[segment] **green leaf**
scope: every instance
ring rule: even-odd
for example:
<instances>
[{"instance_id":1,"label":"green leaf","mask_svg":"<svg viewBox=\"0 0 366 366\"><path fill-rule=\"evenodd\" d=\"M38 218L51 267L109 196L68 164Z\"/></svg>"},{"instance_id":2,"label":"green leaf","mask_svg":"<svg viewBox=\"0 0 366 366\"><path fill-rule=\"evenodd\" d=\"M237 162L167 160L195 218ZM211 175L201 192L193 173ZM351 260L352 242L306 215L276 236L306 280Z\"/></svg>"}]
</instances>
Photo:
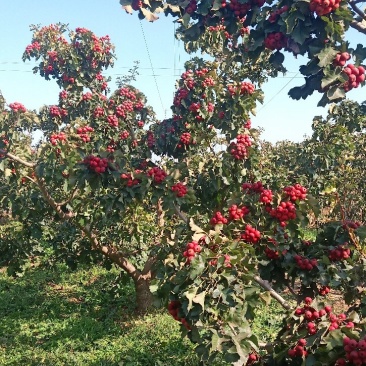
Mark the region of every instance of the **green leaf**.
<instances>
[{"instance_id":1,"label":"green leaf","mask_svg":"<svg viewBox=\"0 0 366 366\"><path fill-rule=\"evenodd\" d=\"M204 291L200 293L193 298L193 302L194 302L201 305L202 309L202 313L204 311L205 305L204 307L205 303L205 300L206 292Z\"/></svg>"},{"instance_id":2,"label":"green leaf","mask_svg":"<svg viewBox=\"0 0 366 366\"><path fill-rule=\"evenodd\" d=\"M323 49L317 56L319 60L318 65L323 68L333 63L333 61L335 57L339 51L334 49L330 47L326 47L328 48Z\"/></svg>"}]
</instances>

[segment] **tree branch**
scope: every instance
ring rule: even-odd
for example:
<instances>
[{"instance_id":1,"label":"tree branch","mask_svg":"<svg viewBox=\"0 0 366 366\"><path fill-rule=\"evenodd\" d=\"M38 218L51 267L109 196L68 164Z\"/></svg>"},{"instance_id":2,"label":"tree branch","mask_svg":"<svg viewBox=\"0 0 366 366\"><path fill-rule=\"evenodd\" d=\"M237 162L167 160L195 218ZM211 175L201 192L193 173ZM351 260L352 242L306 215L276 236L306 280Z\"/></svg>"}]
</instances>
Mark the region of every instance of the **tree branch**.
<instances>
[{"instance_id":1,"label":"tree branch","mask_svg":"<svg viewBox=\"0 0 366 366\"><path fill-rule=\"evenodd\" d=\"M83 226L76 222L76 225L85 235L89 240L92 246L92 249L99 252L111 260L115 264L121 268L128 273L131 278L136 281L142 276L141 272L137 270L135 266L130 262L119 252L118 252L116 248L111 246L107 246L100 244L96 235L93 231L84 226Z\"/></svg>"},{"instance_id":2,"label":"tree branch","mask_svg":"<svg viewBox=\"0 0 366 366\"><path fill-rule=\"evenodd\" d=\"M354 21L350 23L350 26L353 28L366 35L366 26L364 26L361 22L355 21Z\"/></svg>"},{"instance_id":3,"label":"tree branch","mask_svg":"<svg viewBox=\"0 0 366 366\"><path fill-rule=\"evenodd\" d=\"M352 1L350 1L348 2L354 12L358 14L361 18L362 19L366 19L366 15L365 12L360 9L356 4L356 2Z\"/></svg>"},{"instance_id":4,"label":"tree branch","mask_svg":"<svg viewBox=\"0 0 366 366\"><path fill-rule=\"evenodd\" d=\"M174 207L177 214L187 225L188 223L188 219L186 215L180 211L179 207L174 203Z\"/></svg>"},{"instance_id":5,"label":"tree branch","mask_svg":"<svg viewBox=\"0 0 366 366\"><path fill-rule=\"evenodd\" d=\"M4 155L10 159L19 163L25 166L32 168L33 168L37 165L35 163L31 163L26 161L19 157L6 151L7 150L0 149L0 154Z\"/></svg>"},{"instance_id":6,"label":"tree branch","mask_svg":"<svg viewBox=\"0 0 366 366\"><path fill-rule=\"evenodd\" d=\"M65 213L61 208L61 205L55 201L52 197L48 192L44 184L43 178L38 177L36 173L34 181L38 186L44 198L49 204L57 213L59 217L63 220L67 220L75 216L76 215L72 212Z\"/></svg>"},{"instance_id":7,"label":"tree branch","mask_svg":"<svg viewBox=\"0 0 366 366\"><path fill-rule=\"evenodd\" d=\"M285 299L272 288L268 282L260 278L259 276L255 275L253 278L259 285L265 289L270 292L270 294L284 309L289 310L291 309L291 307Z\"/></svg>"}]
</instances>

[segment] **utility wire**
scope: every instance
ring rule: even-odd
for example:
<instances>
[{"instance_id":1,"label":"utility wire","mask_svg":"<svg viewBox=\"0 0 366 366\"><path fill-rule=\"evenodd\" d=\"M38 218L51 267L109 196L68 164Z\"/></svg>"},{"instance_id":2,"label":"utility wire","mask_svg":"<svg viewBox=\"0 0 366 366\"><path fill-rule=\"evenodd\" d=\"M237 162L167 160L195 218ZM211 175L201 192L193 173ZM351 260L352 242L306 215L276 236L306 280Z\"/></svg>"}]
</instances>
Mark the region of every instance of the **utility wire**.
<instances>
[{"instance_id":1,"label":"utility wire","mask_svg":"<svg viewBox=\"0 0 366 366\"><path fill-rule=\"evenodd\" d=\"M162 108L164 112L164 118L166 118L166 110L164 107L160 92L157 81L151 58L147 42L143 28L141 19L140 21L140 25L142 32L146 48L148 56L150 62L151 70L152 70L155 83L158 94Z\"/></svg>"},{"instance_id":2,"label":"utility wire","mask_svg":"<svg viewBox=\"0 0 366 366\"><path fill-rule=\"evenodd\" d=\"M292 81L293 79L297 78L297 75L301 72L297 72L293 77L291 77L289 81L275 94L272 98L268 100L268 102L263 105L257 112L258 113L262 110L272 101L285 89L287 85L289 85Z\"/></svg>"}]
</instances>

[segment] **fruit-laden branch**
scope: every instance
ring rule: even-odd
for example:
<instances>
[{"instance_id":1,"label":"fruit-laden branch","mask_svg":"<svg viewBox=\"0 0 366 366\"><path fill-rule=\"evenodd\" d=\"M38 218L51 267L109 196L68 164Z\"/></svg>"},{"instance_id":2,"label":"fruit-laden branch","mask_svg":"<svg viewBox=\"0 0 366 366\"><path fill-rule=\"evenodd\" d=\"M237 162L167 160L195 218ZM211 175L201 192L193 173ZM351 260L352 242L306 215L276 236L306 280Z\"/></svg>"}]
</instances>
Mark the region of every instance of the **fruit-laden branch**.
<instances>
[{"instance_id":1,"label":"fruit-laden branch","mask_svg":"<svg viewBox=\"0 0 366 366\"><path fill-rule=\"evenodd\" d=\"M26 161L19 157L13 154L6 151L7 150L0 149L0 154L1 154L7 157L12 160L17 162L25 166L32 168L33 168L37 165L35 163L31 163Z\"/></svg>"},{"instance_id":2,"label":"fruit-laden branch","mask_svg":"<svg viewBox=\"0 0 366 366\"><path fill-rule=\"evenodd\" d=\"M269 291L270 295L285 309L290 311L291 307L286 300L271 287L268 282L262 279L257 275L256 274L253 278L259 285L268 291Z\"/></svg>"},{"instance_id":3,"label":"fruit-laden branch","mask_svg":"<svg viewBox=\"0 0 366 366\"><path fill-rule=\"evenodd\" d=\"M287 310L291 310L291 307L285 299L272 288L268 282L262 279L257 275L256 274L253 278L260 286L267 290L274 299L279 302L281 306ZM174 205L177 215L186 223L188 223L188 218L179 210L178 206Z\"/></svg>"}]
</instances>

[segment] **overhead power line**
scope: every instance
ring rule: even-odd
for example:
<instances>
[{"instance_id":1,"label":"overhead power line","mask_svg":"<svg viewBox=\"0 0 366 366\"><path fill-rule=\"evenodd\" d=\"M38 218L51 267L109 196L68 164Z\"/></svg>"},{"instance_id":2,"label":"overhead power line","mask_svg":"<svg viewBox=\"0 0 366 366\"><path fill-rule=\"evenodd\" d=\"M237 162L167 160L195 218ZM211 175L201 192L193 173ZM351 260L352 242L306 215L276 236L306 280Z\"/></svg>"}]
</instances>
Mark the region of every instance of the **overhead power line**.
<instances>
[{"instance_id":1,"label":"overhead power line","mask_svg":"<svg viewBox=\"0 0 366 366\"><path fill-rule=\"evenodd\" d=\"M152 61L149 50L147 42L143 28L141 19L140 21L140 25L142 32L149 60L155 83L158 94L162 108L164 112L164 116L166 119L166 110L163 103L158 85L155 73L153 66Z\"/></svg>"},{"instance_id":2,"label":"overhead power line","mask_svg":"<svg viewBox=\"0 0 366 366\"><path fill-rule=\"evenodd\" d=\"M290 84L293 79L298 78L297 75L301 72L297 72L293 77L291 77L289 81L276 93L273 97L268 100L268 102L263 105L257 112L258 113L262 110L272 101L286 88L286 86ZM298 77L301 78L303 77Z\"/></svg>"}]
</instances>

